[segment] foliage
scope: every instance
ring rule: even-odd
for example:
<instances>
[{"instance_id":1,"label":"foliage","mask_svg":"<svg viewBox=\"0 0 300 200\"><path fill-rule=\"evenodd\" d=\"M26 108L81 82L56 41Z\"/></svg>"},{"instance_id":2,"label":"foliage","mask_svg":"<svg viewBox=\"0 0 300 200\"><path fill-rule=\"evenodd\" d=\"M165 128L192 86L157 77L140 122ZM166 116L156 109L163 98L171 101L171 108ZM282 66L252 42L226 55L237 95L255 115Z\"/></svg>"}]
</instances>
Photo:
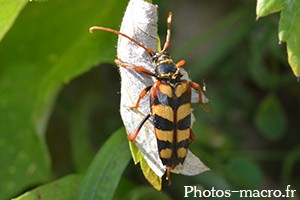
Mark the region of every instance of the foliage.
<instances>
[{"instance_id":1,"label":"foliage","mask_svg":"<svg viewBox=\"0 0 300 200\"><path fill-rule=\"evenodd\" d=\"M173 5L173 25L170 52L175 62L186 58L186 68L194 81L200 83L205 78L207 94L211 101L207 106L215 110L212 116L198 107L195 111L197 121L192 128L197 138L190 149L213 170L194 177L171 174L172 185L168 186L164 179L162 193L157 193L145 180L139 166L134 166L133 161L128 162L128 146L125 132L119 129L121 122L119 115L119 78L116 68L105 63L112 63L115 56L116 35L104 32L91 35L88 31L89 27L97 25L118 29L127 3L125 0L97 1L59 1L33 2L9 0L0 0L0 39L0 88L0 182L1 200L11 198L24 199L44 197L50 195L69 194L73 195L91 191L95 196L100 195L115 199L139 199L145 195L150 199L181 199L184 194L184 185L196 185L206 189L264 189L263 183L268 182L278 186L283 191L288 183L294 189L299 188L300 173L295 170L299 167L300 138L298 120L300 116L300 86L295 81L286 61L285 49L282 45L278 45L277 28L279 20L279 39L287 42L290 63L296 76L299 38L297 22L299 5L296 1L283 1L275 0L260 4L258 16L264 16L282 10L280 16L275 14L255 21L255 5L251 3L237 5L227 10L228 14L204 32L197 32L194 38L185 38L186 28L199 25L188 23L186 15L179 16L175 10L184 9L177 1L169 1L159 2L159 34L165 39L165 17ZM101 182L101 170L105 170L105 180L110 188L106 188ZM186 23L184 28L176 26L176 21L182 19ZM180 41L178 47L172 49L175 41ZM102 159L108 161L108 165L102 166ZM99 183L99 187L92 189L91 186ZM193 6L199 10L200 3ZM94 155L99 148L98 155Z\"/></svg>"},{"instance_id":2,"label":"foliage","mask_svg":"<svg viewBox=\"0 0 300 200\"><path fill-rule=\"evenodd\" d=\"M268 15L272 13L281 11L281 14L279 24L279 43L286 42L288 55L288 60L295 75L299 82L300 74L300 54L299 47L300 43L299 41L300 29L299 25L300 21L300 16L299 12L300 8L300 1L275 0L258 0L257 7L257 17Z\"/></svg>"}]
</instances>

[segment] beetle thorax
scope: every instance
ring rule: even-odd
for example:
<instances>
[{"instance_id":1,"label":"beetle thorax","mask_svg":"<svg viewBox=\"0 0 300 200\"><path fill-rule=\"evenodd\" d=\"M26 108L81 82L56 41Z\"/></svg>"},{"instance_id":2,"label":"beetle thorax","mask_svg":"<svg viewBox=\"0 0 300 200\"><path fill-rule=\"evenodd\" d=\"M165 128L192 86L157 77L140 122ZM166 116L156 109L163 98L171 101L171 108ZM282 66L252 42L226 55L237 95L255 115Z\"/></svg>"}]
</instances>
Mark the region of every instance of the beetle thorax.
<instances>
[{"instance_id":1,"label":"beetle thorax","mask_svg":"<svg viewBox=\"0 0 300 200\"><path fill-rule=\"evenodd\" d=\"M155 68L155 72L156 78L168 80L172 82L180 80L180 79L182 76L179 69L175 64L168 53L164 51L165 52L159 52L152 56L152 59L156 66Z\"/></svg>"}]
</instances>

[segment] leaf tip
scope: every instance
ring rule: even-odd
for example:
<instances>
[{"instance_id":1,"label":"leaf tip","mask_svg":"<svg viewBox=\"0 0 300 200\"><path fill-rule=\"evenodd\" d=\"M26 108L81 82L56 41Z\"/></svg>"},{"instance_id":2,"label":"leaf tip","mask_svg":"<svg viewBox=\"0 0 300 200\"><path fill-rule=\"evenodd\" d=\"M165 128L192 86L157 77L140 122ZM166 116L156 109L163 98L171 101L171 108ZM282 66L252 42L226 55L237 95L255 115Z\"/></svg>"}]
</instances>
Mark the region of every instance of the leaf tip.
<instances>
[{"instance_id":1,"label":"leaf tip","mask_svg":"<svg viewBox=\"0 0 300 200\"><path fill-rule=\"evenodd\" d=\"M259 20L260 16L257 15L255 19L257 22Z\"/></svg>"}]
</instances>

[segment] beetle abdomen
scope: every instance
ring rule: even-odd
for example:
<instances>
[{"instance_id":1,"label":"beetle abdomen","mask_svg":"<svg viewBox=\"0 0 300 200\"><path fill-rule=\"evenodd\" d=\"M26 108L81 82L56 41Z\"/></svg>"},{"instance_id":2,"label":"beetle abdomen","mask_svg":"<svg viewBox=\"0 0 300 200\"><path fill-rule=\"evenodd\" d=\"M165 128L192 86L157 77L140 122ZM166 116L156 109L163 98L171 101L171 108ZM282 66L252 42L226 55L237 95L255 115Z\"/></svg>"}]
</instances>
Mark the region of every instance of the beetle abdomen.
<instances>
[{"instance_id":1,"label":"beetle abdomen","mask_svg":"<svg viewBox=\"0 0 300 200\"><path fill-rule=\"evenodd\" d=\"M188 145L190 136L191 116L190 102L191 94L191 88L188 81L183 80L183 81L178 82L174 85L169 84L167 81L156 81L151 90L151 110L154 117L155 134L156 134L159 153L161 159L163 164L169 167L173 168L179 164L184 162L187 152Z\"/></svg>"}]
</instances>

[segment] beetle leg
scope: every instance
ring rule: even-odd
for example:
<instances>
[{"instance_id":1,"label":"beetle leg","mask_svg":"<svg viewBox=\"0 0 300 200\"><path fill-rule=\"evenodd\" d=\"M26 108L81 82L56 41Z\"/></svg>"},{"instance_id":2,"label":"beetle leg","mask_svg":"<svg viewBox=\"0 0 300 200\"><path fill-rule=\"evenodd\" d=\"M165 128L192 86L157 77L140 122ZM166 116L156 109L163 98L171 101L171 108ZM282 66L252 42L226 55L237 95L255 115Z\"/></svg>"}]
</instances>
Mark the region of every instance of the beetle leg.
<instances>
[{"instance_id":1,"label":"beetle leg","mask_svg":"<svg viewBox=\"0 0 300 200\"><path fill-rule=\"evenodd\" d=\"M132 134L129 134L126 129L127 135L127 137L130 142L133 142L136 138L140 130L144 124L148 119L151 115L152 114L148 114L140 123L137 128L136 128Z\"/></svg>"},{"instance_id":2,"label":"beetle leg","mask_svg":"<svg viewBox=\"0 0 300 200\"><path fill-rule=\"evenodd\" d=\"M131 109L135 109L139 107L140 100L145 96L150 89L151 89L152 85L147 87L140 93L140 94L136 104L135 106L125 106Z\"/></svg>"},{"instance_id":3,"label":"beetle leg","mask_svg":"<svg viewBox=\"0 0 300 200\"><path fill-rule=\"evenodd\" d=\"M171 185L170 173L171 167L167 166L167 175L166 179L169 181L169 185Z\"/></svg>"},{"instance_id":4,"label":"beetle leg","mask_svg":"<svg viewBox=\"0 0 300 200\"><path fill-rule=\"evenodd\" d=\"M198 89L199 97L199 102L197 103L201 104L202 107L207 111L211 111L213 114L213 110L205 106L202 101L202 95L200 86L196 83L194 82L190 82L191 87L195 89Z\"/></svg>"},{"instance_id":5,"label":"beetle leg","mask_svg":"<svg viewBox=\"0 0 300 200\"><path fill-rule=\"evenodd\" d=\"M190 130L190 137L191 141L189 142L188 147L190 147L190 146L194 141L195 140L195 136L191 128Z\"/></svg>"},{"instance_id":6,"label":"beetle leg","mask_svg":"<svg viewBox=\"0 0 300 200\"><path fill-rule=\"evenodd\" d=\"M180 61L176 64L177 68L178 68L184 65L185 64L185 60L182 60Z\"/></svg>"},{"instance_id":7,"label":"beetle leg","mask_svg":"<svg viewBox=\"0 0 300 200\"><path fill-rule=\"evenodd\" d=\"M129 68L131 68L137 71L143 72L149 75L154 76L155 76L155 74L141 67L137 66L135 66L121 62L119 59L116 59L114 60L116 64L122 67Z\"/></svg>"}]
</instances>

